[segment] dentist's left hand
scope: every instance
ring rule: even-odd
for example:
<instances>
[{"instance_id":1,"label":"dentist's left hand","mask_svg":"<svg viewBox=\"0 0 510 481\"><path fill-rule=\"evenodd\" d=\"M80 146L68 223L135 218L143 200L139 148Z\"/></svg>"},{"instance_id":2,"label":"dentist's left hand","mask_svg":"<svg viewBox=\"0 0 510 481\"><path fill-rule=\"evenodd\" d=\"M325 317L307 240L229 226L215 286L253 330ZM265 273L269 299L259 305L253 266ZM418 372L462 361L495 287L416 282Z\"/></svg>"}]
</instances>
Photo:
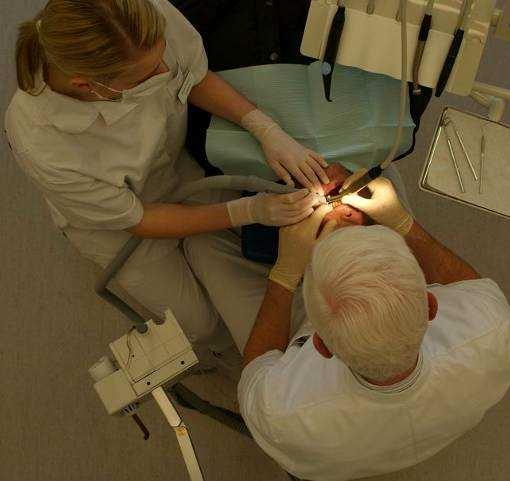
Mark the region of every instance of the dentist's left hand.
<instances>
[{"instance_id":1,"label":"dentist's left hand","mask_svg":"<svg viewBox=\"0 0 510 481\"><path fill-rule=\"evenodd\" d=\"M329 179L324 169L329 166L322 156L300 144L281 129L277 123L258 109L256 109L245 115L241 121L241 125L247 130L259 141L266 156L267 163L286 184L294 186L293 177L303 186L316 193L323 194L322 184L329 184Z\"/></svg>"},{"instance_id":2,"label":"dentist's left hand","mask_svg":"<svg viewBox=\"0 0 510 481\"><path fill-rule=\"evenodd\" d=\"M326 223L319 235L318 235L321 224L324 218L333 208L329 205L322 205L315 210L313 214L300 223L280 228L279 235L279 243L278 258L276 263L270 272L269 279L281 285L292 292L297 288L304 274L306 268L310 260L315 244L336 229L337 225L336 220L331 220Z\"/></svg>"}]
</instances>

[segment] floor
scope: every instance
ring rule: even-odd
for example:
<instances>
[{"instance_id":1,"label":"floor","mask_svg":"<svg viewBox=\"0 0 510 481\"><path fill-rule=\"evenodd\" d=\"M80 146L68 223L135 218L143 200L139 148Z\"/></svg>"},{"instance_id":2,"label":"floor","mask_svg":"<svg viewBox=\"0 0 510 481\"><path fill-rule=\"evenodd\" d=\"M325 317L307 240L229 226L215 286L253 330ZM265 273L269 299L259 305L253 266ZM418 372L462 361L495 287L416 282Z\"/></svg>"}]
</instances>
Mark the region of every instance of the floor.
<instances>
[{"instance_id":1,"label":"floor","mask_svg":"<svg viewBox=\"0 0 510 481\"><path fill-rule=\"evenodd\" d=\"M2 172L0 176L0 310L0 397L3 414L0 424L0 478L12 481L85 481L186 480L186 472L174 437L154 402L141 406L141 416L151 431L151 438L145 442L134 424L128 419L107 416L94 391L87 370L98 358L107 353L108 343L120 336L128 326L123 317L94 294L92 288L97 272L93 266L80 259L53 226L41 197L14 164L2 138L0 155ZM425 116L415 152L400 165L417 217L431 233L470 262L484 275L493 278L510 298L510 221L473 210L417 190L418 179L436 120L446 104L478 111L473 101L444 95L440 101L434 100ZM491 410L480 425L435 457L411 469L378 478L382 481L507 481L510 476L510 395ZM286 475L250 441L199 414L180 409L190 429L207 480L278 481L287 479ZM15 73L12 56L17 23L32 16L43 3L39 0L19 0L0 4L0 59L0 112L2 116L15 87ZM497 40L489 45L478 79L510 88L510 47ZM219 373L187 380L201 395L228 407L235 407L235 383Z\"/></svg>"}]
</instances>

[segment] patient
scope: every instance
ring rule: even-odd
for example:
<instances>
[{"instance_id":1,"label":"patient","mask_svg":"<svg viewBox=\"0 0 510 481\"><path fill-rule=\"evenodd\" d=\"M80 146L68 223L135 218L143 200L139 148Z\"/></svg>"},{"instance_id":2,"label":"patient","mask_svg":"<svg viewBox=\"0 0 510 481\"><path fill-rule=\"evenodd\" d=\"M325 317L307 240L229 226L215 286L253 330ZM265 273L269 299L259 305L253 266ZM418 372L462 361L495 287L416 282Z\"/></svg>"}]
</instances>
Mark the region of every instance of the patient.
<instances>
[{"instance_id":1,"label":"patient","mask_svg":"<svg viewBox=\"0 0 510 481\"><path fill-rule=\"evenodd\" d=\"M333 211L327 214L324 219L324 223L330 220L336 220L340 227L348 225L367 225L370 223L370 219L363 213L356 209L346 205L341 204L333 208ZM345 181L350 174L344 167L339 164L332 164L325 170L331 182L328 184L323 185L325 195L336 194L342 186ZM359 194L363 196L369 197L369 191L365 189Z\"/></svg>"},{"instance_id":2,"label":"patient","mask_svg":"<svg viewBox=\"0 0 510 481\"><path fill-rule=\"evenodd\" d=\"M248 260L242 255L241 238L231 231L223 231L218 233L194 236L184 240L183 245L186 258L195 275L207 291L221 318L232 335L238 350L242 353L254 323L267 286L267 281L270 265ZM354 225L367 225L371 223L370 218L357 209L341 204L326 215L324 221L335 220L339 227ZM331 182L323 187L326 194L333 193L339 189L349 175L348 171L340 165L330 165L326 171ZM303 319L298 314L293 321L292 332L297 331ZM305 313L301 306L295 305L295 311Z\"/></svg>"}]
</instances>

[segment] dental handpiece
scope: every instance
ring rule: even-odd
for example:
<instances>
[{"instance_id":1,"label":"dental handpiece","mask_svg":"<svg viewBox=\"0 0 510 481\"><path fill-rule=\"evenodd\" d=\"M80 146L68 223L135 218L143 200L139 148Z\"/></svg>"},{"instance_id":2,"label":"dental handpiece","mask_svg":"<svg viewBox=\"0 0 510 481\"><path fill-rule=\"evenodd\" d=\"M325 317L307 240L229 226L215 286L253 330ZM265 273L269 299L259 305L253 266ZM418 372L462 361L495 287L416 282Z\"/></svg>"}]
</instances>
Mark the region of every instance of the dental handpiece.
<instances>
[{"instance_id":1,"label":"dental handpiece","mask_svg":"<svg viewBox=\"0 0 510 481\"><path fill-rule=\"evenodd\" d=\"M424 16L421 23L419 32L418 41L413 62L413 95L421 95L421 89L419 83L419 75L423 54L432 24L432 17L434 2L434 0L428 0Z\"/></svg>"},{"instance_id":2,"label":"dental handpiece","mask_svg":"<svg viewBox=\"0 0 510 481\"><path fill-rule=\"evenodd\" d=\"M372 168L366 172L358 178L356 178L359 173L356 172L346 179L345 183L347 184L347 187L342 187L337 195L330 195L326 196L326 200L328 204L335 206L340 204L342 200L346 195L353 194L358 192L368 185L371 181L380 176L383 170L380 166L377 166ZM356 179L350 182L351 177L352 178Z\"/></svg>"}]
</instances>

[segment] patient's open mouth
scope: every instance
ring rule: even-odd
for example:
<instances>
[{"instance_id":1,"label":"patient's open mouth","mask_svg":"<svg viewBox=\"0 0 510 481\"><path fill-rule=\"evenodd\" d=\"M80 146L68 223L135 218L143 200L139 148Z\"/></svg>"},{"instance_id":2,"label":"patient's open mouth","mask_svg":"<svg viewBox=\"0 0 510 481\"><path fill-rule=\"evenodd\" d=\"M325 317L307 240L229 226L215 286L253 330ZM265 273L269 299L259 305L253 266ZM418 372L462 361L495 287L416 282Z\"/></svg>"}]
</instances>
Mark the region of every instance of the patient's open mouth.
<instances>
[{"instance_id":1,"label":"patient's open mouth","mask_svg":"<svg viewBox=\"0 0 510 481\"><path fill-rule=\"evenodd\" d=\"M329 213L325 216L324 221L335 220L341 225L362 225L367 224L369 220L367 216L360 211L349 206L340 204L335 207L332 212ZM323 186L325 195L334 194L338 194L339 191L344 182L350 174L345 168L337 164L332 164L325 170L331 182Z\"/></svg>"}]
</instances>

